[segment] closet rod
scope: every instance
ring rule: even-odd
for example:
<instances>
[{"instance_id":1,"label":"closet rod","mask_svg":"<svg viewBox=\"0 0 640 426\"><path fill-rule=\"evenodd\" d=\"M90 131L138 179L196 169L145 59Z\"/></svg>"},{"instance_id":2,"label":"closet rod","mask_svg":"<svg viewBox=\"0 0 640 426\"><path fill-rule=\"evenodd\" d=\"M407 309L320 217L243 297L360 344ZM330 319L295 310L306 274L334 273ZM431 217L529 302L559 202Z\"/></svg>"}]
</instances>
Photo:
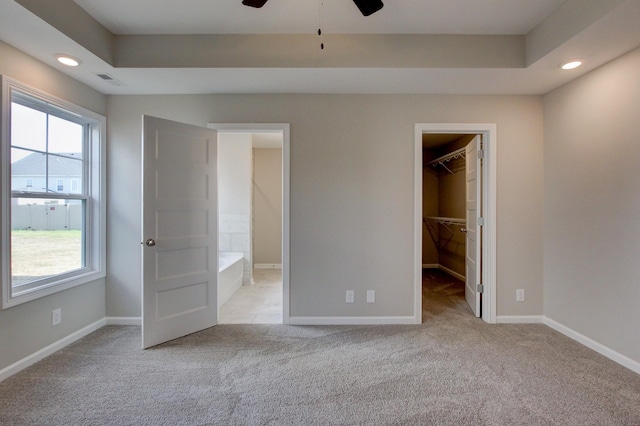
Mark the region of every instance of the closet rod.
<instances>
[{"instance_id":1,"label":"closet rod","mask_svg":"<svg viewBox=\"0 0 640 426\"><path fill-rule=\"evenodd\" d=\"M428 216L430 217L426 217L423 219L431 220L440 224L449 225L465 225L467 221L463 218L438 217L434 217Z\"/></svg>"},{"instance_id":2,"label":"closet rod","mask_svg":"<svg viewBox=\"0 0 640 426\"><path fill-rule=\"evenodd\" d=\"M439 165L443 166L449 173L453 174L453 172L446 167L445 162L449 162L453 159L461 158L465 158L465 147L456 150L450 153L432 160L427 163L428 166L432 166Z\"/></svg>"}]
</instances>

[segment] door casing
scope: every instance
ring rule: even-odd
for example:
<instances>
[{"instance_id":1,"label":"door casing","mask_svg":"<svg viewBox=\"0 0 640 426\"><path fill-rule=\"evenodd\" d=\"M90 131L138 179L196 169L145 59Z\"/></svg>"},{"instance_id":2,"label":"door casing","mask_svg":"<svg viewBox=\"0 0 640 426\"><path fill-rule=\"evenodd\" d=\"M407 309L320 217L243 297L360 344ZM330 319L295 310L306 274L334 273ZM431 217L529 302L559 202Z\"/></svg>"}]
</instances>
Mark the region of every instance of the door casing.
<instances>
[{"instance_id":1,"label":"door casing","mask_svg":"<svg viewBox=\"0 0 640 426\"><path fill-rule=\"evenodd\" d=\"M484 286L484 291L482 297L482 319L488 323L497 323L497 311L496 306L497 294L496 271L497 267L496 250L497 234L496 230L497 194L497 127L495 123L415 123L414 166L414 320L416 324L422 323L422 202L423 198L422 173L423 168L422 135L426 133L453 134L477 134L482 135L484 154L482 173L482 215L485 225L481 227L482 237L482 282Z\"/></svg>"},{"instance_id":2,"label":"door casing","mask_svg":"<svg viewBox=\"0 0 640 426\"><path fill-rule=\"evenodd\" d=\"M282 267L283 301L283 324L290 324L290 124L284 123L209 123L208 127L216 130L220 133L258 133L281 132L283 136L282 159Z\"/></svg>"}]
</instances>

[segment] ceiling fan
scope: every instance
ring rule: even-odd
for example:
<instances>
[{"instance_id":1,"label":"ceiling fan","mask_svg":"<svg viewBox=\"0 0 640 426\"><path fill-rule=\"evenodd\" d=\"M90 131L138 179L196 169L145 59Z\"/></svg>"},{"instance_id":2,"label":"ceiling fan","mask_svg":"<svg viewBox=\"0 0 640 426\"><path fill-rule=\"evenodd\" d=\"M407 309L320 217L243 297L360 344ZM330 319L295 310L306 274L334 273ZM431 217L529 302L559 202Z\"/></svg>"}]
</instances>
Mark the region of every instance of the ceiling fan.
<instances>
[{"instance_id":1,"label":"ceiling fan","mask_svg":"<svg viewBox=\"0 0 640 426\"><path fill-rule=\"evenodd\" d=\"M368 16L380 10L383 6L383 2L380 0L353 0L355 4L364 16ZM243 0L242 3L244 5L256 8L260 8L264 6L268 0Z\"/></svg>"}]
</instances>

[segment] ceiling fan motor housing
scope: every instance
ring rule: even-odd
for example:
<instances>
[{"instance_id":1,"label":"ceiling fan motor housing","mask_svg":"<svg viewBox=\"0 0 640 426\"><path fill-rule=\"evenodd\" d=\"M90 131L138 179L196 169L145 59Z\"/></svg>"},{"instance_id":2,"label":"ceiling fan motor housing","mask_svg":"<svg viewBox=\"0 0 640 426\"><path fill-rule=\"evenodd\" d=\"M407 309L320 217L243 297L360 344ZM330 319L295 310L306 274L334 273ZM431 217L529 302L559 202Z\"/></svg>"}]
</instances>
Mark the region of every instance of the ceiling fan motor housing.
<instances>
[{"instance_id":1,"label":"ceiling fan motor housing","mask_svg":"<svg viewBox=\"0 0 640 426\"><path fill-rule=\"evenodd\" d=\"M354 2L364 16L368 16L380 10L384 5L381 0L354 0Z\"/></svg>"},{"instance_id":2,"label":"ceiling fan motor housing","mask_svg":"<svg viewBox=\"0 0 640 426\"><path fill-rule=\"evenodd\" d=\"M354 0L354 2L358 8L364 16L368 16L380 10L384 6L382 0ZM264 6L268 0L243 0L242 3L243 5L252 7L256 8L260 8Z\"/></svg>"},{"instance_id":3,"label":"ceiling fan motor housing","mask_svg":"<svg viewBox=\"0 0 640 426\"><path fill-rule=\"evenodd\" d=\"M244 5L256 8L260 8L264 6L268 0L243 0L242 3Z\"/></svg>"}]
</instances>

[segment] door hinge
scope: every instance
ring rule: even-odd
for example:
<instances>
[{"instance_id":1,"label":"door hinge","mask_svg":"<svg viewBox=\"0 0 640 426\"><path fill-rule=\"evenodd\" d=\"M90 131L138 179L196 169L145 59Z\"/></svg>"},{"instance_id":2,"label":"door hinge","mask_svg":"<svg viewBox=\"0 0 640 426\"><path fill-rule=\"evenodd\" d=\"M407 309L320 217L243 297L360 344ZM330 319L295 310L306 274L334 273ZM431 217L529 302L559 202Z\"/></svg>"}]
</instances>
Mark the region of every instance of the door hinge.
<instances>
[{"instance_id":1,"label":"door hinge","mask_svg":"<svg viewBox=\"0 0 640 426\"><path fill-rule=\"evenodd\" d=\"M482 293L484 292L484 288L483 284L477 284L476 288L476 292L478 293Z\"/></svg>"},{"instance_id":2,"label":"door hinge","mask_svg":"<svg viewBox=\"0 0 640 426\"><path fill-rule=\"evenodd\" d=\"M478 217L477 224L479 226L483 226L485 225L484 218L482 217Z\"/></svg>"},{"instance_id":3,"label":"door hinge","mask_svg":"<svg viewBox=\"0 0 640 426\"><path fill-rule=\"evenodd\" d=\"M477 152L477 157L480 159L484 159L484 149L479 149Z\"/></svg>"}]
</instances>

